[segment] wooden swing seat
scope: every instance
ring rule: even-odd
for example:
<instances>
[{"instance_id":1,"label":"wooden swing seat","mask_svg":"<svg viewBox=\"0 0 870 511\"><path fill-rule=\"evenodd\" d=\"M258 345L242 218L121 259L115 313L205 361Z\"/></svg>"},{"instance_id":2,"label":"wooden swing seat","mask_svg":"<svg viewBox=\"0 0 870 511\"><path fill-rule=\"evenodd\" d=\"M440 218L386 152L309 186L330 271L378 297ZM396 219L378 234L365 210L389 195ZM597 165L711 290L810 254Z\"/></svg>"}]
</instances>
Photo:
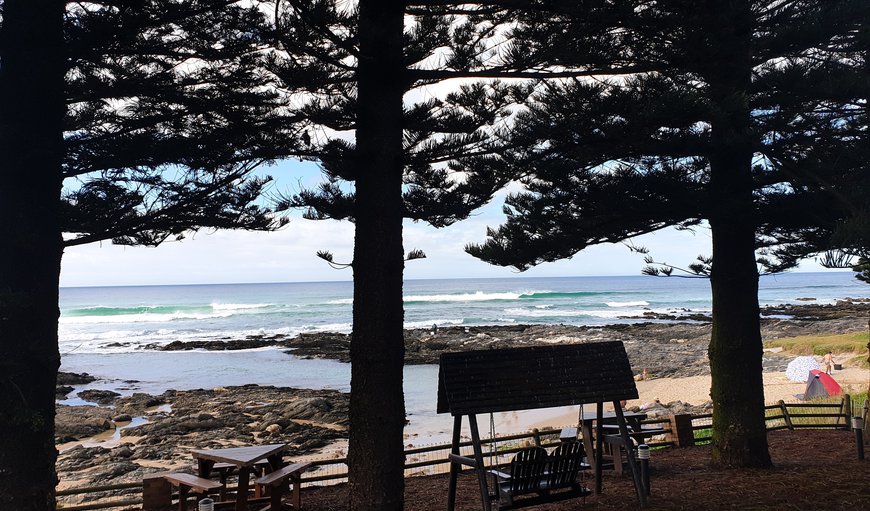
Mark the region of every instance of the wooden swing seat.
<instances>
[{"instance_id":1,"label":"wooden swing seat","mask_svg":"<svg viewBox=\"0 0 870 511\"><path fill-rule=\"evenodd\" d=\"M442 353L440 358L437 412L453 414L454 422L450 459L451 464L447 503L447 511L455 511L457 480L463 466L472 466L477 477L483 511L492 511L493 502L503 510L587 495L589 491L577 483L577 471L582 468L582 457L556 456L549 462L530 462L528 469L514 466L508 478L490 491L476 414L589 404L596 403L596 419L601 423L605 401L613 403L621 435L626 436L625 418L618 405L622 401L639 397L624 345L619 340L591 343ZM631 455L628 460L640 509L645 506L646 496L635 461ZM601 493L601 434L598 438L599 445L589 450L589 460L595 460L595 493ZM468 417L473 453L471 457L460 455L461 434L463 417ZM559 468L564 460L572 460L573 469L563 471Z\"/></svg>"},{"instance_id":2,"label":"wooden swing seat","mask_svg":"<svg viewBox=\"0 0 870 511\"><path fill-rule=\"evenodd\" d=\"M562 444L549 456L544 448L534 447L519 451L512 461L510 474L494 470L490 471L498 477L497 494L490 497L498 502L498 509L514 509L558 501L589 496L592 492L577 481L580 470L591 468L583 460L583 445L578 442L567 442ZM518 496L533 495L535 496L516 499Z\"/></svg>"}]
</instances>

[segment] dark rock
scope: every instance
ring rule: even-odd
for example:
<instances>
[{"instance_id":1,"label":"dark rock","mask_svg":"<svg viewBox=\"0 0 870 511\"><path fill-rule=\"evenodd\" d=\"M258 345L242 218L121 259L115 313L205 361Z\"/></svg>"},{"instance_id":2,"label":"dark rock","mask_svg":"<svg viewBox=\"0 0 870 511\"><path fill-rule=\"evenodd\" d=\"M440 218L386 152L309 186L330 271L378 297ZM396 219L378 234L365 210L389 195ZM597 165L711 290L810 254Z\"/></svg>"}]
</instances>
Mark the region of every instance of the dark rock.
<instances>
[{"instance_id":1,"label":"dark rock","mask_svg":"<svg viewBox=\"0 0 870 511\"><path fill-rule=\"evenodd\" d=\"M86 468L98 466L106 462L105 457L109 452L109 450L101 447L97 447L87 448L80 445L67 450L58 457L57 467L58 473L78 471Z\"/></svg>"},{"instance_id":2,"label":"dark rock","mask_svg":"<svg viewBox=\"0 0 870 511\"><path fill-rule=\"evenodd\" d=\"M161 345L151 344L146 346L146 349L153 349L163 351L181 351L197 349L203 349L213 351L227 351L248 349L283 345L284 340L283 336L279 339L263 339L225 340L180 341L174 341L165 345Z\"/></svg>"},{"instance_id":3,"label":"dark rock","mask_svg":"<svg viewBox=\"0 0 870 511\"><path fill-rule=\"evenodd\" d=\"M61 400L66 398L68 394L74 390L74 388L70 386L64 385L58 385L56 388L56 393L55 395L56 399Z\"/></svg>"},{"instance_id":4,"label":"dark rock","mask_svg":"<svg viewBox=\"0 0 870 511\"><path fill-rule=\"evenodd\" d=\"M78 439L94 435L115 428L111 420L112 410L94 406L75 406L57 405L55 422L56 434L60 439Z\"/></svg>"},{"instance_id":5,"label":"dark rock","mask_svg":"<svg viewBox=\"0 0 870 511\"><path fill-rule=\"evenodd\" d=\"M73 385L90 383L97 380L97 378L87 373L76 373L64 372L60 371L57 376L57 385Z\"/></svg>"},{"instance_id":6,"label":"dark rock","mask_svg":"<svg viewBox=\"0 0 870 511\"><path fill-rule=\"evenodd\" d=\"M116 458L130 458L133 456L134 452L130 445L131 444L124 444L120 446L111 450L110 453L111 457Z\"/></svg>"},{"instance_id":7,"label":"dark rock","mask_svg":"<svg viewBox=\"0 0 870 511\"><path fill-rule=\"evenodd\" d=\"M162 396L155 396L144 393L138 392L128 396L122 397L116 400L115 405L118 410L124 413L136 416L145 414L148 409L161 405L166 404L166 398Z\"/></svg>"},{"instance_id":8,"label":"dark rock","mask_svg":"<svg viewBox=\"0 0 870 511\"><path fill-rule=\"evenodd\" d=\"M132 416L128 414L121 414L112 418L113 422L118 423L128 422L132 421Z\"/></svg>"},{"instance_id":9,"label":"dark rock","mask_svg":"<svg viewBox=\"0 0 870 511\"><path fill-rule=\"evenodd\" d=\"M134 463L127 461L121 461L123 462L112 463L108 464L98 477L92 478L95 483L106 479L113 479L131 472L135 471L141 467Z\"/></svg>"},{"instance_id":10,"label":"dark rock","mask_svg":"<svg viewBox=\"0 0 870 511\"><path fill-rule=\"evenodd\" d=\"M78 397L86 401L94 402L100 404L111 404L120 394L116 392L107 390L88 389L78 392Z\"/></svg>"}]
</instances>

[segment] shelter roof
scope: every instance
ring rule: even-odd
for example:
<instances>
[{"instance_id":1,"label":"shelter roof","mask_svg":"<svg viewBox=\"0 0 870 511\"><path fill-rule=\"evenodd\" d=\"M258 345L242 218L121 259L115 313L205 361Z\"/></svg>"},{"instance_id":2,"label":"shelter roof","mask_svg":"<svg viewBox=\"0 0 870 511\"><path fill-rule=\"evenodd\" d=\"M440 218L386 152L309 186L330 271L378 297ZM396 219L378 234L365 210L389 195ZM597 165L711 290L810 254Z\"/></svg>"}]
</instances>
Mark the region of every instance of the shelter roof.
<instances>
[{"instance_id":1,"label":"shelter roof","mask_svg":"<svg viewBox=\"0 0 870 511\"><path fill-rule=\"evenodd\" d=\"M442 353L440 360L437 412L442 413L449 412L454 415L531 409L636 399L638 395L631 368L622 341L607 341L590 343Z\"/></svg>"}]
</instances>

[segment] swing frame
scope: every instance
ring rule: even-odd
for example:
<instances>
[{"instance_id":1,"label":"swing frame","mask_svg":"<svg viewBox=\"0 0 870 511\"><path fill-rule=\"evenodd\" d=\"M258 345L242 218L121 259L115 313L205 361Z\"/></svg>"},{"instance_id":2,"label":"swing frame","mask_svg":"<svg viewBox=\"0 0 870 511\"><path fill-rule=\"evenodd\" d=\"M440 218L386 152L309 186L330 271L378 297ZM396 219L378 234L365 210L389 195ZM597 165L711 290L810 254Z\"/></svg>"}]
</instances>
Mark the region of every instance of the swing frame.
<instances>
[{"instance_id":1,"label":"swing frame","mask_svg":"<svg viewBox=\"0 0 870 511\"><path fill-rule=\"evenodd\" d=\"M450 459L450 474L447 504L448 511L454 511L458 476L463 466L471 467L477 475L483 511L492 511L493 502L499 504L499 491L490 492L476 414L589 404L596 403L596 451L585 455L595 457L595 494L601 493L601 468L603 403L609 402L613 404L621 438L628 451L628 462L640 507L646 507L645 491L635 459L620 401L638 398L638 393L624 345L618 341L444 353L440 357L437 413L452 413L454 420ZM473 451L472 457L462 456L460 452L462 421L467 415ZM547 494L542 494L536 503L547 502Z\"/></svg>"}]
</instances>

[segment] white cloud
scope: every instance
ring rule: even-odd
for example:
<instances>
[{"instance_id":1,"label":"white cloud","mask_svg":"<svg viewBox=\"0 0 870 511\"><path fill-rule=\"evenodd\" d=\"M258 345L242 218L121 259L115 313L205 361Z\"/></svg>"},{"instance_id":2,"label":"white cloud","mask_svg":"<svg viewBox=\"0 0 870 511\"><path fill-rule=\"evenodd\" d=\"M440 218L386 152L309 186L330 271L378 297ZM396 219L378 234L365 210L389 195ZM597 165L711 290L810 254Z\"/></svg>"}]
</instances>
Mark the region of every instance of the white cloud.
<instances>
[{"instance_id":1,"label":"white cloud","mask_svg":"<svg viewBox=\"0 0 870 511\"><path fill-rule=\"evenodd\" d=\"M69 248L64 255L61 279L62 286L128 285L319 281L352 280L352 270L334 270L315 255L318 250L331 251L338 262L348 262L352 260L354 225L348 222L303 220L296 212L287 227L273 233L234 231L200 232L180 242L167 243L157 248L121 247L107 243ZM464 221L444 229L436 229L423 223L404 222L404 249L423 249L428 258L406 262L405 279L509 277L521 275L512 268L495 267L474 258L464 252L465 244L485 242L486 226L498 226L504 219L500 209L508 189L498 192L494 201ZM547 263L523 272L522 276L638 275L644 265L642 256L631 252L622 244L592 246L569 260ZM685 267L701 254L711 255L709 231L701 228L694 233L668 229L631 240L635 245L646 246L655 260ZM315 164L304 162L282 162L264 171L276 176L275 192L297 192L300 186L311 186L322 179ZM802 270L817 271L822 267L811 261L802 265ZM519 183L513 183L508 191L520 191Z\"/></svg>"}]
</instances>

